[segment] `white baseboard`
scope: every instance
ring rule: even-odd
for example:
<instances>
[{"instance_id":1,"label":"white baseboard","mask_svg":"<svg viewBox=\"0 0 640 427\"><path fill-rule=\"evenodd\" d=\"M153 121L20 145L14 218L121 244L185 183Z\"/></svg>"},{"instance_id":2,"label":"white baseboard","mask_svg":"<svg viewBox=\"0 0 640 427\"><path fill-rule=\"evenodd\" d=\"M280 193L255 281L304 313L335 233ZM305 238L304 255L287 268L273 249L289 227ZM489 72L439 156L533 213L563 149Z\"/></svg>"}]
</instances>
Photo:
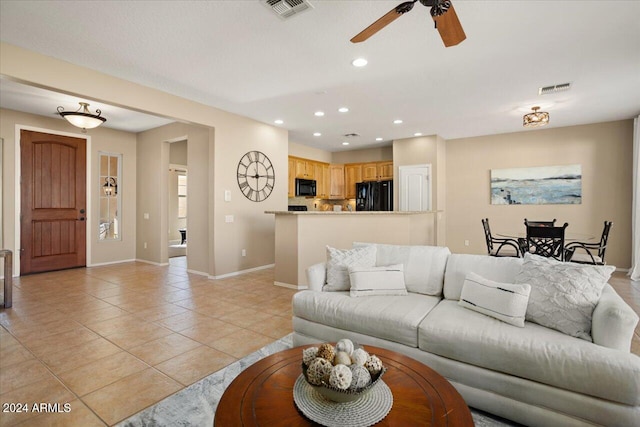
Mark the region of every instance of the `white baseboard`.
<instances>
[{"instance_id":1,"label":"white baseboard","mask_svg":"<svg viewBox=\"0 0 640 427\"><path fill-rule=\"evenodd\" d=\"M125 260L121 260L108 262L87 264L86 266L87 268L103 266L118 264L131 262L135 262L137 260L135 259L129 259Z\"/></svg>"},{"instance_id":2,"label":"white baseboard","mask_svg":"<svg viewBox=\"0 0 640 427\"><path fill-rule=\"evenodd\" d=\"M195 270L187 269L187 272L190 273L198 275L208 277L206 278L210 278L209 274L206 272L199 271Z\"/></svg>"},{"instance_id":3,"label":"white baseboard","mask_svg":"<svg viewBox=\"0 0 640 427\"><path fill-rule=\"evenodd\" d=\"M285 288L297 290L301 290L308 289L308 286L290 284L283 282L275 281L272 283L276 286L284 287Z\"/></svg>"},{"instance_id":4,"label":"white baseboard","mask_svg":"<svg viewBox=\"0 0 640 427\"><path fill-rule=\"evenodd\" d=\"M135 261L149 264L157 266L167 266L169 265L168 261L167 263L157 263L152 261L141 259L135 259Z\"/></svg>"},{"instance_id":5,"label":"white baseboard","mask_svg":"<svg viewBox=\"0 0 640 427\"><path fill-rule=\"evenodd\" d=\"M266 265L252 268L235 272L223 274L224 275L215 275L217 276L208 275L209 279L221 279L240 275L252 272L266 269L271 268L275 266L275 264L268 264L270 265Z\"/></svg>"}]
</instances>

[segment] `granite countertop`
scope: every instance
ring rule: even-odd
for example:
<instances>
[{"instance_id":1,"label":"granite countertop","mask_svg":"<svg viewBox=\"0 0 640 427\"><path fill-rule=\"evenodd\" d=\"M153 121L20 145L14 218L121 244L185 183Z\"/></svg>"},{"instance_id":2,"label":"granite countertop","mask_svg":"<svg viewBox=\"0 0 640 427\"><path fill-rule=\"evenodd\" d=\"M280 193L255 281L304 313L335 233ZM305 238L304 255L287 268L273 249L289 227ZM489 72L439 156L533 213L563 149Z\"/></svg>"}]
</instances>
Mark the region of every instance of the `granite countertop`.
<instances>
[{"instance_id":1,"label":"granite countertop","mask_svg":"<svg viewBox=\"0 0 640 427\"><path fill-rule=\"evenodd\" d=\"M287 215L405 215L428 214L434 213L437 211L265 211L266 214Z\"/></svg>"}]
</instances>

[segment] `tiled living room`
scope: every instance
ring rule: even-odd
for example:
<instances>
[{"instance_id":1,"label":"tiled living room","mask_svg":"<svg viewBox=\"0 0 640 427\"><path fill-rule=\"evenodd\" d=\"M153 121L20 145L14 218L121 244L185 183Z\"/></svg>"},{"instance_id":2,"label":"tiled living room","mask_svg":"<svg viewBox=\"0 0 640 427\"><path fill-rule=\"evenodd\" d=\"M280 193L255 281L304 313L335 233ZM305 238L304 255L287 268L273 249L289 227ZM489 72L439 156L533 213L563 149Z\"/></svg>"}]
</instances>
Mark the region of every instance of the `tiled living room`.
<instances>
[{"instance_id":1,"label":"tiled living room","mask_svg":"<svg viewBox=\"0 0 640 427\"><path fill-rule=\"evenodd\" d=\"M339 399L374 390L364 402L384 399L374 412L381 425L549 426L640 425L640 281L640 239L640 55L640 1L549 1L391 0L296 0L123 2L67 0L1 0L0 9L0 249L13 251L13 307L0 309L0 426L237 426L239 417L274 420L266 425L307 425L318 421L301 408L300 395L333 419L337 405L310 393L323 383L340 385ZM566 243L596 246L603 223L612 225L604 265L582 270L606 276L617 295L591 276L567 292L543 271L546 283L558 287L546 324L533 320L518 291L537 288L515 280L518 263L543 247L529 244L525 218L566 223ZM347 292L315 292L330 284L324 267L304 271L325 258L327 245L348 252L360 245L394 246L358 273L376 280L353 282ZM513 241L513 257L497 258L484 238L481 220L490 221L495 236ZM486 303L518 302L517 316L485 309L460 293L473 287ZM562 329L585 297L586 329L573 334ZM379 359L349 352L353 344L380 347ZM362 390L347 389L345 365L366 384ZM502 297L491 299L477 289L493 279L490 290ZM311 346L352 338L321 351ZM283 370L266 381L264 367ZM572 269L561 250L559 270ZM448 252L437 262L423 253ZM351 422L367 411L349 409ZM279 362L290 356L288 371ZM368 388L383 373L379 386Z\"/></svg>"}]
</instances>

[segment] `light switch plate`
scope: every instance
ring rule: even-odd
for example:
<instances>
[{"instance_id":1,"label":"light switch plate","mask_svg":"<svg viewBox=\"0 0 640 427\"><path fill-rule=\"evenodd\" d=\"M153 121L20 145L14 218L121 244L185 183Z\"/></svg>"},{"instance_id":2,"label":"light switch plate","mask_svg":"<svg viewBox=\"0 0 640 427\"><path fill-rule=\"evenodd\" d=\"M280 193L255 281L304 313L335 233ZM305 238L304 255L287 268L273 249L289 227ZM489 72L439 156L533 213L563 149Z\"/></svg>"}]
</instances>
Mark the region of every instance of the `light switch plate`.
<instances>
[{"instance_id":1,"label":"light switch plate","mask_svg":"<svg viewBox=\"0 0 640 427\"><path fill-rule=\"evenodd\" d=\"M228 223L233 223L234 221L234 216L232 215L226 215L225 218L225 222Z\"/></svg>"},{"instance_id":2,"label":"light switch plate","mask_svg":"<svg viewBox=\"0 0 640 427\"><path fill-rule=\"evenodd\" d=\"M231 191L229 190L225 190L224 193L224 201L226 202L230 202L231 200Z\"/></svg>"}]
</instances>

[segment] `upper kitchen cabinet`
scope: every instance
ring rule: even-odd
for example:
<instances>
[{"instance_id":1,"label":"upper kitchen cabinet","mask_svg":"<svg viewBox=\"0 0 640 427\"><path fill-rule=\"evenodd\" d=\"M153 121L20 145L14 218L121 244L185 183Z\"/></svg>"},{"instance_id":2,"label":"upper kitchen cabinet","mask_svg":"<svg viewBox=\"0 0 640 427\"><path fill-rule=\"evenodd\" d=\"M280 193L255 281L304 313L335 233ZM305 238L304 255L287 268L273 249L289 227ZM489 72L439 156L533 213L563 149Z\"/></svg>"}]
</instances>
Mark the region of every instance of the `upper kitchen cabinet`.
<instances>
[{"instance_id":1,"label":"upper kitchen cabinet","mask_svg":"<svg viewBox=\"0 0 640 427\"><path fill-rule=\"evenodd\" d=\"M295 188L296 168L295 159L289 156L288 161L288 197L295 197Z\"/></svg>"},{"instance_id":2,"label":"upper kitchen cabinet","mask_svg":"<svg viewBox=\"0 0 640 427\"><path fill-rule=\"evenodd\" d=\"M330 172L330 191L329 198L334 199L345 199L345 176L344 165L340 164L331 164L329 168Z\"/></svg>"},{"instance_id":3,"label":"upper kitchen cabinet","mask_svg":"<svg viewBox=\"0 0 640 427\"><path fill-rule=\"evenodd\" d=\"M346 164L344 168L345 172L345 198L351 199L356 197L356 184L362 181L362 164L358 163L359 164Z\"/></svg>"},{"instance_id":4,"label":"upper kitchen cabinet","mask_svg":"<svg viewBox=\"0 0 640 427\"><path fill-rule=\"evenodd\" d=\"M314 165L314 175L316 182L317 187L316 190L316 197L321 198L329 198L330 186L330 173L329 164L316 162Z\"/></svg>"},{"instance_id":5,"label":"upper kitchen cabinet","mask_svg":"<svg viewBox=\"0 0 640 427\"><path fill-rule=\"evenodd\" d=\"M294 158L295 164L295 177L305 179L316 179L315 174L315 162L305 159L298 158Z\"/></svg>"},{"instance_id":6,"label":"upper kitchen cabinet","mask_svg":"<svg viewBox=\"0 0 640 427\"><path fill-rule=\"evenodd\" d=\"M393 161L385 161L383 162L376 162L366 163L362 164L362 181L376 181L389 180L393 179Z\"/></svg>"}]
</instances>

